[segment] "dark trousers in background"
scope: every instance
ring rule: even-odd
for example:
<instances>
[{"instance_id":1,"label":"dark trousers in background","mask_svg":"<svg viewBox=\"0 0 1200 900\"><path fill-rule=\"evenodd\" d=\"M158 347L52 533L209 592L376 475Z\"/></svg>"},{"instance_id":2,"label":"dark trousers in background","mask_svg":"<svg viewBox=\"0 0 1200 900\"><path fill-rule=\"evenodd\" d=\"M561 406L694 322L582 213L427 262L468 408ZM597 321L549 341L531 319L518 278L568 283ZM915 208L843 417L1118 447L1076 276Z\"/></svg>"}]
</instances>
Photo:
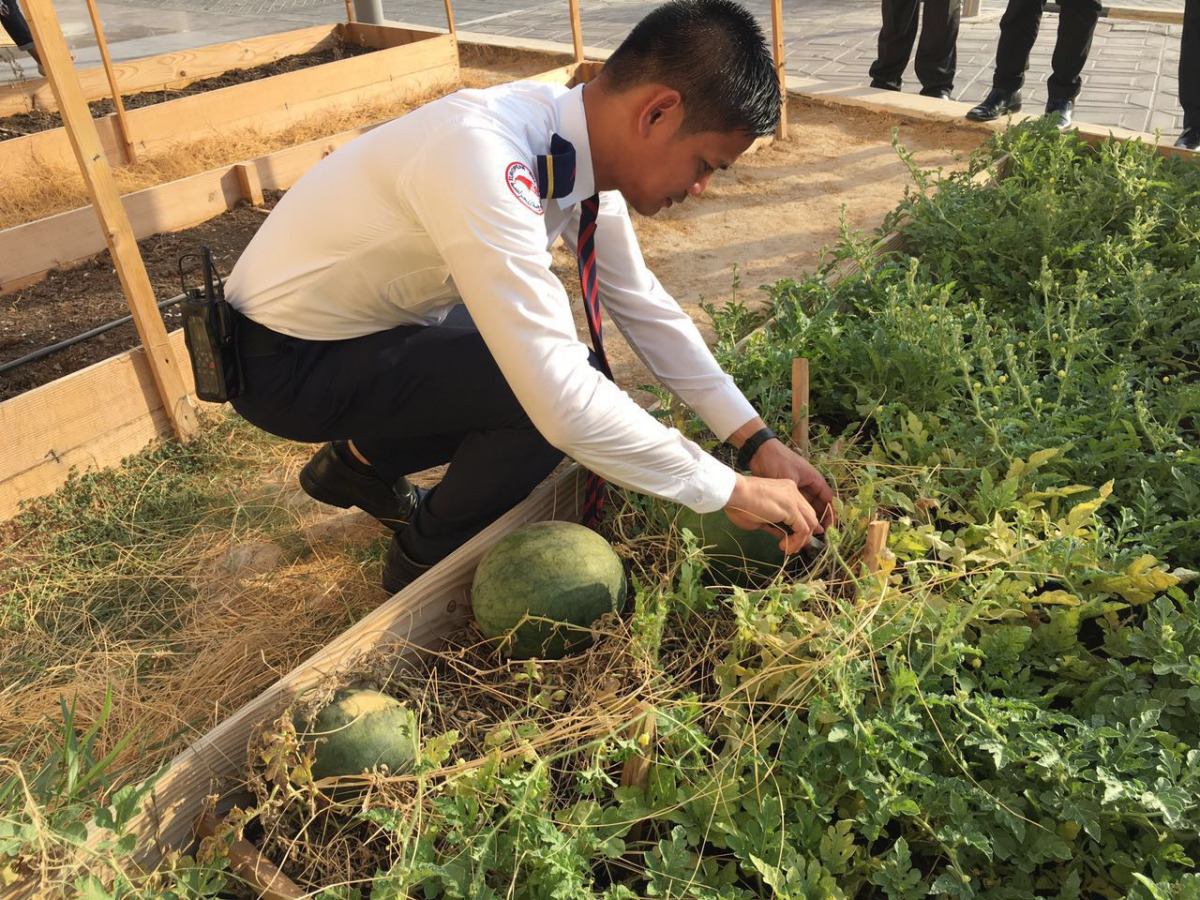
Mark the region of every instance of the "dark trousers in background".
<instances>
[{"instance_id":1,"label":"dark trousers in background","mask_svg":"<svg viewBox=\"0 0 1200 900\"><path fill-rule=\"evenodd\" d=\"M431 563L440 560L525 498L562 461L563 453L546 442L520 406L470 319L465 323L429 327L405 326L355 339L335 341L310 341L280 336L274 352L244 359L246 393L232 402L237 412L257 427L281 437L308 443L350 439L388 483L431 467L450 463L442 481L430 492L400 536L401 547L414 560Z\"/></svg>"},{"instance_id":2,"label":"dark trousers in background","mask_svg":"<svg viewBox=\"0 0 1200 900\"><path fill-rule=\"evenodd\" d=\"M1185 5L1183 30L1181 40L1179 74L1179 99L1184 115L1183 129L1200 128L1200 0L1186 0Z\"/></svg>"},{"instance_id":3,"label":"dark trousers in background","mask_svg":"<svg viewBox=\"0 0 1200 900\"><path fill-rule=\"evenodd\" d=\"M25 50L32 46L34 41L26 20L16 0L0 0L0 24L19 49Z\"/></svg>"},{"instance_id":4,"label":"dark trousers in background","mask_svg":"<svg viewBox=\"0 0 1200 900\"><path fill-rule=\"evenodd\" d=\"M916 41L915 73L922 86L922 93L952 92L956 68L956 48L963 0L882 0L882 26L879 34L877 59L868 70L874 87L899 90ZM920 38L917 42L919 18L920 22Z\"/></svg>"},{"instance_id":5,"label":"dark trousers in background","mask_svg":"<svg viewBox=\"0 0 1200 900\"><path fill-rule=\"evenodd\" d=\"M1101 10L1100 0L1059 0L1060 9L1056 42L1052 58L1052 72L1048 80L1048 96L1050 100L1075 100L1082 84L1081 74L1088 57L1095 29ZM1001 21L993 85L996 89L1011 92L1022 89L1030 55L1038 34L1045 0L1009 0Z\"/></svg>"}]
</instances>

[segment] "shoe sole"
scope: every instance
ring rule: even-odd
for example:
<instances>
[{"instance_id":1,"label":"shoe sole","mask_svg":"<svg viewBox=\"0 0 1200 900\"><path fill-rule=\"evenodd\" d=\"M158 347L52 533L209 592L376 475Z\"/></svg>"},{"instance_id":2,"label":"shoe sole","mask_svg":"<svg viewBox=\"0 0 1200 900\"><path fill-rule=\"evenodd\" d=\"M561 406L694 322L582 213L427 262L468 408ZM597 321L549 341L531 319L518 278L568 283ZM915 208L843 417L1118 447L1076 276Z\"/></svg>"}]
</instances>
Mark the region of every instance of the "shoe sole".
<instances>
[{"instance_id":1,"label":"shoe sole","mask_svg":"<svg viewBox=\"0 0 1200 900\"><path fill-rule=\"evenodd\" d=\"M993 115L989 116L979 115L973 115L971 110L966 114L966 118L972 121L986 122L995 120L1009 114L1020 112L1022 107L1021 103L998 111Z\"/></svg>"}]
</instances>

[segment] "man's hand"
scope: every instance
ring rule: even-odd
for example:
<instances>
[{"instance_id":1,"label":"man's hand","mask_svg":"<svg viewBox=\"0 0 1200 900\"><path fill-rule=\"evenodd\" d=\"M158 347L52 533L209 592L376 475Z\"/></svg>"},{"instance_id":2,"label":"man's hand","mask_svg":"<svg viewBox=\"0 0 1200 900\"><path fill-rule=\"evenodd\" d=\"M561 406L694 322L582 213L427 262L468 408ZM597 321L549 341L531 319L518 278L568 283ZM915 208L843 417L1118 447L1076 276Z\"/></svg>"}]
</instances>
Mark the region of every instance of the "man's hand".
<instances>
[{"instance_id":1,"label":"man's hand","mask_svg":"<svg viewBox=\"0 0 1200 900\"><path fill-rule=\"evenodd\" d=\"M780 537L779 548L786 554L796 553L808 546L813 535L824 531L816 513L795 482L791 480L739 475L732 494L724 509L725 514L735 526L748 530L764 530ZM791 531L785 534L781 526Z\"/></svg>"},{"instance_id":2,"label":"man's hand","mask_svg":"<svg viewBox=\"0 0 1200 900\"><path fill-rule=\"evenodd\" d=\"M828 482L806 459L776 439L763 444L751 461L750 468L753 475L765 478L786 479L795 484L816 514L823 528L835 524L836 520L832 506L833 492Z\"/></svg>"}]
</instances>

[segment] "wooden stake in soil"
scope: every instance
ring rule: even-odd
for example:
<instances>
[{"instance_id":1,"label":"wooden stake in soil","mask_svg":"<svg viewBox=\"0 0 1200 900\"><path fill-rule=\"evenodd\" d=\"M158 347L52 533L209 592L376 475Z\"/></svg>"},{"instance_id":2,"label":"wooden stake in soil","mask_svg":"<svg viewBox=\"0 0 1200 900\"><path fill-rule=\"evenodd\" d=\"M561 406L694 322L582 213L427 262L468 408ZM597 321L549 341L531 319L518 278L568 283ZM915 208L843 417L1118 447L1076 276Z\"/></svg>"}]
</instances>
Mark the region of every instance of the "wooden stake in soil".
<instances>
[{"instance_id":1,"label":"wooden stake in soil","mask_svg":"<svg viewBox=\"0 0 1200 900\"><path fill-rule=\"evenodd\" d=\"M301 900L309 895L259 852L252 843L243 839L233 841L224 852L230 862L230 870L254 890L256 895L264 900ZM221 822L210 813L206 812L196 821L195 832L198 838L214 837Z\"/></svg>"},{"instance_id":2,"label":"wooden stake in soil","mask_svg":"<svg viewBox=\"0 0 1200 900\"><path fill-rule=\"evenodd\" d=\"M779 123L776 134L777 139L786 139L787 131L787 100L786 71L783 34L782 0L773 0L772 8L773 55L779 82L781 97L781 109Z\"/></svg>"},{"instance_id":3,"label":"wooden stake in soil","mask_svg":"<svg viewBox=\"0 0 1200 900\"><path fill-rule=\"evenodd\" d=\"M112 173L71 61L58 18L50 0L31 0L27 5L27 16L67 133L107 243L166 412L179 439L185 441L198 432L199 427L174 350L171 345L142 259Z\"/></svg>"},{"instance_id":4,"label":"wooden stake in soil","mask_svg":"<svg viewBox=\"0 0 1200 900\"><path fill-rule=\"evenodd\" d=\"M794 358L792 366L792 419L793 427L791 438L793 445L807 456L810 444L809 435L809 409L810 399L809 360L805 358Z\"/></svg>"},{"instance_id":5,"label":"wooden stake in soil","mask_svg":"<svg viewBox=\"0 0 1200 900\"><path fill-rule=\"evenodd\" d=\"M125 112L120 90L108 50L98 12L94 0L86 0L106 76L110 86L118 123L128 162L132 164L137 162L137 153Z\"/></svg>"},{"instance_id":6,"label":"wooden stake in soil","mask_svg":"<svg viewBox=\"0 0 1200 900\"><path fill-rule=\"evenodd\" d=\"M574 50L575 63L582 63L584 60L579 4L579 0L570 0L569 5L571 26Z\"/></svg>"},{"instance_id":7,"label":"wooden stake in soil","mask_svg":"<svg viewBox=\"0 0 1200 900\"><path fill-rule=\"evenodd\" d=\"M348 23L352 24L355 22L355 18L352 5L352 0L345 0Z\"/></svg>"},{"instance_id":8,"label":"wooden stake in soil","mask_svg":"<svg viewBox=\"0 0 1200 900\"><path fill-rule=\"evenodd\" d=\"M881 570L880 556L886 545L889 529L889 522L885 520L874 520L868 524L866 546L864 552L864 560L869 572L877 575Z\"/></svg>"}]
</instances>

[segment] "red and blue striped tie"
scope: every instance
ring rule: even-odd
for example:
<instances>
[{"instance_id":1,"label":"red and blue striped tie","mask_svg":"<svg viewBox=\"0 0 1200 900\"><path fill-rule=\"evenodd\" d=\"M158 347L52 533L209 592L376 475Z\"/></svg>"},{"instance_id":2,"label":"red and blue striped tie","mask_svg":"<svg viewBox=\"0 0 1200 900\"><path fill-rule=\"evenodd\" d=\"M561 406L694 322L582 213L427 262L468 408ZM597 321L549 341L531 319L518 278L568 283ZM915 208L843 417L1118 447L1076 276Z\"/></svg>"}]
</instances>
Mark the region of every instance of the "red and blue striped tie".
<instances>
[{"instance_id":1,"label":"red and blue striped tie","mask_svg":"<svg viewBox=\"0 0 1200 900\"><path fill-rule=\"evenodd\" d=\"M594 237L599 203L598 195L594 195L581 203L578 245L578 259L584 307L592 343L601 370L611 381L613 377L603 346L602 331L602 317L599 298ZM606 490L606 481L594 472L589 472L585 484L585 493L582 523L593 528L603 519Z\"/></svg>"}]
</instances>

